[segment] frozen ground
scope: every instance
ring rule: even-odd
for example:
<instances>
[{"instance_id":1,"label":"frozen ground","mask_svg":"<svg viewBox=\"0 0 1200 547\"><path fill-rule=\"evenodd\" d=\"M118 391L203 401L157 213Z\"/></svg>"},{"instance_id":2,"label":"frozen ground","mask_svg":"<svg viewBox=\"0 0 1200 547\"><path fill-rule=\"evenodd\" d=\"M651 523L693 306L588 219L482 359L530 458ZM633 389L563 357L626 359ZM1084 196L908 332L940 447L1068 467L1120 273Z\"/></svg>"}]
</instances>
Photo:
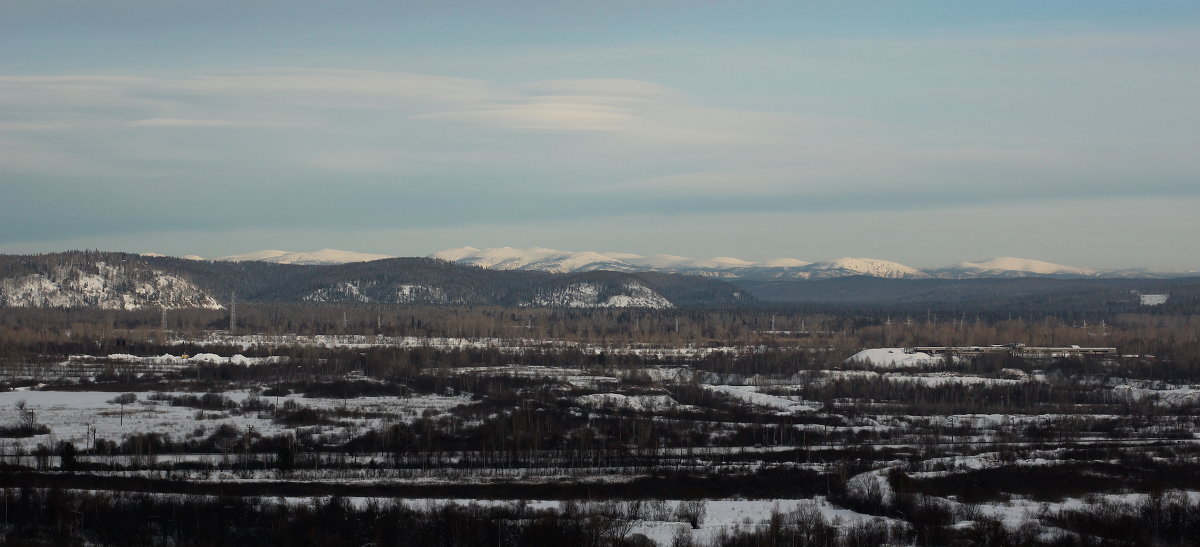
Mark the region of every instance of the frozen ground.
<instances>
[{"instance_id":1,"label":"frozen ground","mask_svg":"<svg viewBox=\"0 0 1200 547\"><path fill-rule=\"evenodd\" d=\"M197 409L149 400L149 395L203 395L195 393L136 392L137 402L122 407L109 401L120 394L109 392L14 391L0 393L0 421L14 423L18 420L17 402L24 400L27 411L34 411L37 422L50 427L51 433L7 442L19 442L26 446L66 439L84 447L89 428L95 428L96 438L119 441L125 436L136 433L166 433L179 440L201 427L210 432L222 424L230 424L242 432L248 428L264 436L277 435L289 430L287 426L274 423L270 412L249 412L238 415L227 412L204 411L203 415L219 417L196 419ZM468 396L361 397L348 399L322 398L306 398L298 393L284 397L263 399L271 403L291 400L302 406L328 410L337 409L382 415L366 419L338 418L359 427L377 426L385 422L412 421L428 410L443 412L460 405L473 404ZM223 393L237 403L252 395L244 390ZM319 433L335 434L343 432L344 427L332 426L317 426Z\"/></svg>"}]
</instances>

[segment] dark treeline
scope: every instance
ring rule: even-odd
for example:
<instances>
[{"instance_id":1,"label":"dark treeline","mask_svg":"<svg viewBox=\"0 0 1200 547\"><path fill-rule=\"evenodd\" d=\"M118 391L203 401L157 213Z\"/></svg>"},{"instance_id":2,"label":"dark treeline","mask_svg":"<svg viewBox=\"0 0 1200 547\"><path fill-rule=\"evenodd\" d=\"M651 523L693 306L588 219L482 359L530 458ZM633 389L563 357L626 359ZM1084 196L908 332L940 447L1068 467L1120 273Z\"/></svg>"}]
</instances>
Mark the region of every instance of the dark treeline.
<instances>
[{"instance_id":1,"label":"dark treeline","mask_svg":"<svg viewBox=\"0 0 1200 547\"><path fill-rule=\"evenodd\" d=\"M517 345L576 342L609 346L683 347L739 347L794 348L829 353L804 357L833 366L860 349L870 347L909 347L919 345L979 345L1021 343L1033 346L1113 346L1123 355L1152 356L1154 364L1193 367L1200 362L1200 315L1123 314L1097 320L1056 317L987 320L980 316L929 314L923 317L851 313L831 314L733 309L699 310L524 309L477 307L421 307L245 304L238 308L238 333L273 335L347 335L367 337L358 341L371 343L374 336L486 338ZM107 310L7 309L0 316L0 359L49 355L165 352L180 349L195 351L200 347L164 343L166 339L194 339L229 327L228 310L168 310L168 332L159 329L161 316L157 310L123 312Z\"/></svg>"},{"instance_id":2,"label":"dark treeline","mask_svg":"<svg viewBox=\"0 0 1200 547\"><path fill-rule=\"evenodd\" d=\"M1029 318L1058 316L1070 319L1101 319L1123 313L1147 313L1169 315L1194 313L1200 306L1200 277L1160 279L1048 278L1043 277L958 279L885 279L859 276L819 280L736 281L763 302L799 305L811 310L829 313L855 312L869 315L978 314L990 322L1020 315ZM1142 306L1139 294L1169 294L1167 303L1156 306Z\"/></svg>"},{"instance_id":3,"label":"dark treeline","mask_svg":"<svg viewBox=\"0 0 1200 547\"><path fill-rule=\"evenodd\" d=\"M655 544L642 534L630 533L639 519L676 524L672 547L772 547L818 545L827 547L896 544L935 545L1041 545L1066 546L1105 544L1190 545L1200 530L1200 506L1183 495L1155 495L1133 504L1107 502L1040 515L1063 530L1054 534L1042 534L1037 527L1007 528L1001 519L984 514L972 506L954 508L931 497L905 495L896 504L905 521L866 520L856 523L833 523L816 509L805 505L789 513L776 510L732 528L722 528L707 541L698 541L686 530L702 525L706 516L704 504L651 502L562 503L553 508L534 508L525 503L408 505L401 500L368 500L356 504L339 497L282 502L247 497L158 495L23 488L0 491L5 505L4 543L10 545L286 545L357 546L418 545L453 547L502 545L519 546L569 545L584 547L646 546Z\"/></svg>"},{"instance_id":4,"label":"dark treeline","mask_svg":"<svg viewBox=\"0 0 1200 547\"><path fill-rule=\"evenodd\" d=\"M331 546L396 545L460 546L495 545L563 545L596 546L621 545L629 529L623 514L606 511L584 512L569 503L561 510L534 510L518 504L495 507L447 505L427 509L390 502L370 502L359 508L340 498L289 504L239 497L202 497L96 493L92 494L58 490L19 489L3 492L7 512L5 545L64 545L87 544L114 545L310 545Z\"/></svg>"}]
</instances>

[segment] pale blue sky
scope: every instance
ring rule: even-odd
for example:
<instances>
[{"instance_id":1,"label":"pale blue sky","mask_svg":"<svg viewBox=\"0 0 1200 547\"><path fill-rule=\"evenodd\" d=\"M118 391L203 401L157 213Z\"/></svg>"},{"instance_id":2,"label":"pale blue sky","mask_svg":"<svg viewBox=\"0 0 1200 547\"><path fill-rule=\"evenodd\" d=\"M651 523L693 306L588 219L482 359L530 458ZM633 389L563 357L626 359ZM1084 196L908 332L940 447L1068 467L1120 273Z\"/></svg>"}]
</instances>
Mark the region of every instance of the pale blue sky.
<instances>
[{"instance_id":1,"label":"pale blue sky","mask_svg":"<svg viewBox=\"0 0 1200 547\"><path fill-rule=\"evenodd\" d=\"M1166 270L1200 269L1200 6L1193 2L623 2L464 2L168 1L8 0L0 4L0 219L0 252L49 251L83 247L215 256L265 248L304 250L331 247L398 255L423 255L445 247L511 245L743 258L873 256L925 267L1006 254L1100 268L1144 266Z\"/></svg>"}]
</instances>

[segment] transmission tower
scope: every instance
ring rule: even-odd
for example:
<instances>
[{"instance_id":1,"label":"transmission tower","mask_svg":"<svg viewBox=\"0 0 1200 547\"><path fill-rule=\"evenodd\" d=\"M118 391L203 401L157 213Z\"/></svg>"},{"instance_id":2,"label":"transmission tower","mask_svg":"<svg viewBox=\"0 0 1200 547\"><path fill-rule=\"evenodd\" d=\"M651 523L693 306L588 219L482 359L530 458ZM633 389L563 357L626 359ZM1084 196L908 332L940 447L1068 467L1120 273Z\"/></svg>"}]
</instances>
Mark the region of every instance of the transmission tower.
<instances>
[{"instance_id":1,"label":"transmission tower","mask_svg":"<svg viewBox=\"0 0 1200 547\"><path fill-rule=\"evenodd\" d=\"M236 330L236 291L231 292L230 317L229 329L231 333Z\"/></svg>"}]
</instances>

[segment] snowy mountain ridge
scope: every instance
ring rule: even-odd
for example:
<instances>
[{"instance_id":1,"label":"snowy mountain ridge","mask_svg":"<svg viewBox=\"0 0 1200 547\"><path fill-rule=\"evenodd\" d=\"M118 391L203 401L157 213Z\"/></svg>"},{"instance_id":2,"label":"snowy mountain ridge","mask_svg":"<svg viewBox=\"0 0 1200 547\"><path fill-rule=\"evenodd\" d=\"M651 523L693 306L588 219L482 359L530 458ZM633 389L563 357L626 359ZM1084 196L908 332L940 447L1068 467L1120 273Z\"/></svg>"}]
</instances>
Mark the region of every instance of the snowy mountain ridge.
<instances>
[{"instance_id":1,"label":"snowy mountain ridge","mask_svg":"<svg viewBox=\"0 0 1200 547\"><path fill-rule=\"evenodd\" d=\"M693 276L676 276L655 272L590 271L550 274L543 271L510 271L461 266L444 260L412 257L334 265L285 265L262 260L284 256L276 252L254 253L260 261L195 261L183 258L100 251L70 251L35 255L0 255L0 307L92 308L129 310L153 308L219 308L236 297L239 302L306 302L335 304L408 305L433 306L452 305L653 308L734 305L755 300L739 288L725 283ZM581 253L570 266L585 267L603 258ZM562 263L543 251L544 263L538 268L551 268ZM347 257L345 253L321 253L318 258Z\"/></svg>"},{"instance_id":2,"label":"snowy mountain ridge","mask_svg":"<svg viewBox=\"0 0 1200 547\"><path fill-rule=\"evenodd\" d=\"M317 265L330 265L379 260L394 257L387 255L373 254L331 249L322 249L317 251L305 252L293 252L277 250L266 250L234 255L219 257L213 260L234 262L251 261L258 261L282 264Z\"/></svg>"},{"instance_id":3,"label":"snowy mountain ridge","mask_svg":"<svg viewBox=\"0 0 1200 547\"><path fill-rule=\"evenodd\" d=\"M1011 257L998 257L978 262L961 262L955 265L935 270L938 273L955 273L966 276L983 276L987 277L1008 276L1023 274L1034 275L1062 275L1091 276L1099 274L1098 270L1061 265L1042 261Z\"/></svg>"},{"instance_id":4,"label":"snowy mountain ridge","mask_svg":"<svg viewBox=\"0 0 1200 547\"><path fill-rule=\"evenodd\" d=\"M644 256L632 253L587 251L577 252L537 247L524 249L509 247L482 249L471 247L463 247L435 252L430 257L459 264L493 269L543 271L555 273L581 272L603 270L628 272L647 271L658 271L676 273L691 273L721 277L741 277L732 272L743 269L761 267L785 270L805 266L808 262L792 258L776 260L761 264L731 257L716 257L709 259L698 259L666 254Z\"/></svg>"},{"instance_id":5,"label":"snowy mountain ridge","mask_svg":"<svg viewBox=\"0 0 1200 547\"><path fill-rule=\"evenodd\" d=\"M1064 265L1038 260L1003 256L977 261L966 261L940 268L918 269L898 262L874 258L846 257L814 262L793 258L779 258L755 262L732 257L719 257L700 259L668 254L643 255L619 252L574 252L540 247L522 248L504 247L484 249L462 247L435 252L430 257L455 263L493 269L545 271L557 273L605 270L628 272L654 271L730 279L764 280L819 279L854 276L905 279L941 278L946 279L1027 277L1031 276L1128 278L1137 277L1169 277L1175 275L1139 270L1102 270Z\"/></svg>"},{"instance_id":6,"label":"snowy mountain ridge","mask_svg":"<svg viewBox=\"0 0 1200 547\"><path fill-rule=\"evenodd\" d=\"M896 262L878 259L842 257L831 261L814 263L804 267L805 272L809 278L844 277L848 276L861 275L884 278L919 278L930 277L926 273L911 267Z\"/></svg>"},{"instance_id":7,"label":"snowy mountain ridge","mask_svg":"<svg viewBox=\"0 0 1200 547\"><path fill-rule=\"evenodd\" d=\"M781 258L758 262L731 257L716 257L708 259L698 259L666 254L646 256L629 253L572 252L538 247L524 249L509 247L482 249L462 247L432 253L431 257L460 264L494 269L547 271L556 273L607 270L627 272L652 271L688 274L722 278L771 279L816 279L851 276L867 276L887 278L923 278L931 276L915 268L887 260L845 257L823 262L811 262L794 258Z\"/></svg>"},{"instance_id":8,"label":"snowy mountain ridge","mask_svg":"<svg viewBox=\"0 0 1200 547\"><path fill-rule=\"evenodd\" d=\"M433 252L429 257L460 265L499 270L539 271L553 273L578 273L604 270L630 273L653 271L729 279L774 280L799 279L822 279L852 276L907 279L942 278L946 279L1043 276L1066 277L1163 277L1167 275L1141 270L1101 270L1057 264L1038 260L1003 256L977 261L965 261L939 268L918 269L898 262L875 258L845 257L816 262L786 257L755 262L727 256L700 259L668 254L642 255L624 252L570 251L541 247L517 248L511 247L479 248L466 246ZM294 252L279 250L264 250L220 257L212 260L233 262L258 261L285 264L332 265L388 259L393 256L331 249L307 252ZM186 259L206 260L189 254ZM143 256L163 256L156 253L143 253Z\"/></svg>"}]
</instances>

